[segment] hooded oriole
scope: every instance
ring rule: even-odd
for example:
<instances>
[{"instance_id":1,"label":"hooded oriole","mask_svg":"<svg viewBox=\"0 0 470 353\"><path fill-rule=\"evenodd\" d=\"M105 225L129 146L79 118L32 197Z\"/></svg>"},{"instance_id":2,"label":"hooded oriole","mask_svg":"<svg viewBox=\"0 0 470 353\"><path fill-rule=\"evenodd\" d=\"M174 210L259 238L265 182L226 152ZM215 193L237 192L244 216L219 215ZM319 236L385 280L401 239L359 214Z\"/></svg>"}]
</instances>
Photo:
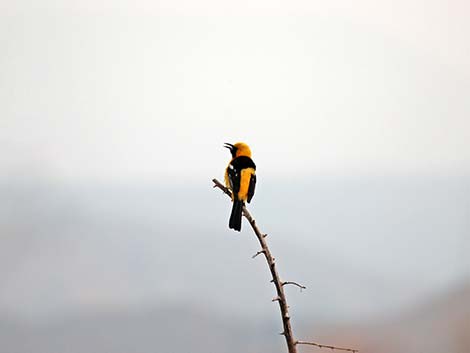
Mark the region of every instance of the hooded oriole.
<instances>
[{"instance_id":1,"label":"hooded oriole","mask_svg":"<svg viewBox=\"0 0 470 353\"><path fill-rule=\"evenodd\" d=\"M251 158L251 151L248 145L241 142L239 142L233 145L226 142L224 147L228 148L231 152L232 158L225 171L225 183L228 188L232 190L232 198L233 204L229 224L229 228L237 231L241 231L242 211L244 203L246 200L249 204L255 192L256 178L256 166Z\"/></svg>"}]
</instances>

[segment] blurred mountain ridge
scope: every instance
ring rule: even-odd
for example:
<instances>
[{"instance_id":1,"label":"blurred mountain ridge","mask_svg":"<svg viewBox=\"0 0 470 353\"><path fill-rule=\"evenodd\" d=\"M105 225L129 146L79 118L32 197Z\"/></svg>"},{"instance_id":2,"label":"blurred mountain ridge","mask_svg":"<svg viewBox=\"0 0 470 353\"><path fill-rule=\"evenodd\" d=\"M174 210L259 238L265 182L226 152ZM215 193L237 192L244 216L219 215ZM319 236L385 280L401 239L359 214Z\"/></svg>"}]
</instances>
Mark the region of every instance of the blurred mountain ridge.
<instances>
[{"instance_id":1,"label":"blurred mountain ridge","mask_svg":"<svg viewBox=\"0 0 470 353\"><path fill-rule=\"evenodd\" d=\"M336 326L324 329L321 335L321 339L336 342L336 344L353 345L362 352L393 353L403 352L416 353L420 352L433 353L443 352L456 353L465 353L470 351L470 279L429 299L415 307L411 307L378 320L362 322L355 322L348 326Z\"/></svg>"},{"instance_id":2,"label":"blurred mountain ridge","mask_svg":"<svg viewBox=\"0 0 470 353\"><path fill-rule=\"evenodd\" d=\"M230 206L226 197L212 188L208 179L205 184L184 186L142 185L69 185L49 183L3 183L0 190L4 200L0 207L0 311L11 317L33 320L126 307L153 307L156 303L174 300L184 302L210 302L215 311L224 309L234 316L254 313L265 318L271 315L269 300L273 293L263 259L250 260L258 248L246 223L240 235L226 229ZM372 318L415 305L445 289L457 285L469 277L468 213L470 202L469 180L464 177L446 178L353 178L313 179L289 184L289 188L279 189L268 181L259 184L255 200L249 207L264 231L269 234L270 245L279 263L282 277L302 282L309 289L303 293L289 287L293 313L298 318L314 316L323 320L342 321L360 316ZM228 300L236 294L238 302Z\"/></svg>"},{"instance_id":3,"label":"blurred mountain ridge","mask_svg":"<svg viewBox=\"0 0 470 353\"><path fill-rule=\"evenodd\" d=\"M158 307L135 310L124 310L112 312L86 313L39 324L29 324L0 320L0 352L26 353L33 351L39 353L102 351L118 353L130 351L140 353L159 351L174 352L222 352L227 353L244 352L259 353L269 351L285 352L283 338L276 334L281 326L276 306L272 307L273 316L268 320L251 315L241 318L232 316L220 311L214 311L207 305L173 302ZM420 304L420 308L412 308L375 320L364 321L359 317L348 325L325 322L311 316L309 324L294 319L294 327L302 326L296 337L342 346L358 348L362 352L394 353L403 352L430 352L466 353L470 345L470 338L468 334L470 326L470 281Z\"/></svg>"}]
</instances>

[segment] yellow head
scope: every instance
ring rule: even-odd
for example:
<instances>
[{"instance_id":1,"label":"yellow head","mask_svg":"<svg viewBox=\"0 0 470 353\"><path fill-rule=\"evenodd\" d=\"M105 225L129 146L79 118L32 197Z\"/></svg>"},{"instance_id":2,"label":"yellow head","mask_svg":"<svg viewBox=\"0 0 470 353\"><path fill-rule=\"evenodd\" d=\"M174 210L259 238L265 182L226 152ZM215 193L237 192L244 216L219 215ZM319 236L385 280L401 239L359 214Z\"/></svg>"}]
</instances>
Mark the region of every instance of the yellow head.
<instances>
[{"instance_id":1,"label":"yellow head","mask_svg":"<svg viewBox=\"0 0 470 353\"><path fill-rule=\"evenodd\" d=\"M233 158L235 158L241 156L251 157L251 151L248 145L242 142L238 142L233 145L226 142L224 147L229 148Z\"/></svg>"}]
</instances>

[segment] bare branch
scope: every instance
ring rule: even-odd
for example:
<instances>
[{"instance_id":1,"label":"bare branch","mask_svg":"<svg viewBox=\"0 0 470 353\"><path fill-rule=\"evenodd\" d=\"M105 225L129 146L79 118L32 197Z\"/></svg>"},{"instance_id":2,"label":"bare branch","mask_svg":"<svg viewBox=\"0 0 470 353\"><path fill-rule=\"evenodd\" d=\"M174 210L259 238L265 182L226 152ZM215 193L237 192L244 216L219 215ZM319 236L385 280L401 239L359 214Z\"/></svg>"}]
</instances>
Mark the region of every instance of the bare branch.
<instances>
[{"instance_id":1,"label":"bare branch","mask_svg":"<svg viewBox=\"0 0 470 353\"><path fill-rule=\"evenodd\" d=\"M348 351L355 353L359 351L358 350L319 344L313 342L297 341L294 338L292 328L290 322L290 316L288 310L289 309L283 287L288 284L295 285L302 289L306 289L306 287L294 282L282 282L275 266L275 262L266 242L267 234L261 232L257 226L255 221L244 205L242 211L244 217L248 220L261 246L262 250L258 251L253 257L254 258L262 253L264 254L272 276L271 283L274 283L278 296L271 300L275 302L276 300L279 304L284 330L281 334L285 336L286 341L289 353L297 353L297 344L312 345L322 348L327 348ZM216 179L213 179L214 184L214 188L219 188L232 199L232 195L231 191Z\"/></svg>"},{"instance_id":2,"label":"bare branch","mask_svg":"<svg viewBox=\"0 0 470 353\"><path fill-rule=\"evenodd\" d=\"M359 352L359 350L355 349L339 347L330 345L320 344L314 342L300 341L296 341L295 344L298 345L300 344L305 345L310 345L315 346L321 348L328 348L333 350L337 350L353 352L354 353Z\"/></svg>"},{"instance_id":3,"label":"bare branch","mask_svg":"<svg viewBox=\"0 0 470 353\"><path fill-rule=\"evenodd\" d=\"M283 334L285 337L289 353L297 353L295 342L292 329L289 318L288 307L282 283L276 269L274 260L269 249L265 239L265 233L262 233L256 224L255 220L248 211L244 205L242 211L244 216L250 224L262 248L272 276L272 282L274 283L279 299L278 301L284 328ZM221 183L217 180L213 178L214 186L220 188L226 194L231 197L231 192Z\"/></svg>"},{"instance_id":4,"label":"bare branch","mask_svg":"<svg viewBox=\"0 0 470 353\"><path fill-rule=\"evenodd\" d=\"M231 197L232 197L232 195L231 191L220 182L216 179L214 179L212 180L214 184L213 188L217 188L216 187L220 189L226 194Z\"/></svg>"},{"instance_id":5,"label":"bare branch","mask_svg":"<svg viewBox=\"0 0 470 353\"><path fill-rule=\"evenodd\" d=\"M305 289L306 289L306 287L295 282L291 281L286 281L288 282L284 282L283 281L282 286L287 285L294 285L300 288L300 290Z\"/></svg>"}]
</instances>

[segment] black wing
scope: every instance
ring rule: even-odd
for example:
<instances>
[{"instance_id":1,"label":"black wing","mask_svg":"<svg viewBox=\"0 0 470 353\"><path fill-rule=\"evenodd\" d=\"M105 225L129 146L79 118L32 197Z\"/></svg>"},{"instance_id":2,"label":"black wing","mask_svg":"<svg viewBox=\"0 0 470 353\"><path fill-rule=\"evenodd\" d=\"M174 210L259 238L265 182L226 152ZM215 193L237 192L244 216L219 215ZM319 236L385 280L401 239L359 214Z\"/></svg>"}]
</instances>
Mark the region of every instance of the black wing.
<instances>
[{"instance_id":1,"label":"black wing","mask_svg":"<svg viewBox=\"0 0 470 353\"><path fill-rule=\"evenodd\" d=\"M249 186L247 202L250 203L251 200L254 195L255 191L256 181L256 174L252 174L251 177Z\"/></svg>"},{"instance_id":2,"label":"black wing","mask_svg":"<svg viewBox=\"0 0 470 353\"><path fill-rule=\"evenodd\" d=\"M237 199L238 191L239 193L240 183L240 174L241 176L240 170L237 170L231 162L227 168L227 171L228 177L230 184L234 197L235 201Z\"/></svg>"}]
</instances>

